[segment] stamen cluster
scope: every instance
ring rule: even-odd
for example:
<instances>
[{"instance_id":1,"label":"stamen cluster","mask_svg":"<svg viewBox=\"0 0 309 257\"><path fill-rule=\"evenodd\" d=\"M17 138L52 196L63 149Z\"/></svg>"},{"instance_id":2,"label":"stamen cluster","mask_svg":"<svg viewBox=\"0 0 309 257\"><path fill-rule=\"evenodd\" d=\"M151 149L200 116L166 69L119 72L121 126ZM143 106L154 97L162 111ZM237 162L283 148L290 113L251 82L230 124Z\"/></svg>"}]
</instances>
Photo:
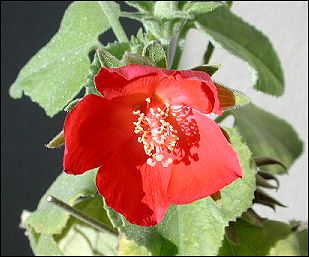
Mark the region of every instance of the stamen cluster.
<instances>
[{"instance_id":1,"label":"stamen cluster","mask_svg":"<svg viewBox=\"0 0 309 257\"><path fill-rule=\"evenodd\" d=\"M146 114L140 110L133 111L133 115L134 114L138 116L138 120L132 124L136 125L135 126L134 133L139 134L138 141L144 145L145 153L151 157L147 159L147 164L151 166L155 166L157 162L161 162L164 167L168 167L173 161L172 157L172 153L174 149L179 138L177 135L177 131L167 120L170 110L170 106L167 102L162 109L159 107L149 107L151 101L150 98L146 98L147 106L147 110Z\"/></svg>"}]
</instances>

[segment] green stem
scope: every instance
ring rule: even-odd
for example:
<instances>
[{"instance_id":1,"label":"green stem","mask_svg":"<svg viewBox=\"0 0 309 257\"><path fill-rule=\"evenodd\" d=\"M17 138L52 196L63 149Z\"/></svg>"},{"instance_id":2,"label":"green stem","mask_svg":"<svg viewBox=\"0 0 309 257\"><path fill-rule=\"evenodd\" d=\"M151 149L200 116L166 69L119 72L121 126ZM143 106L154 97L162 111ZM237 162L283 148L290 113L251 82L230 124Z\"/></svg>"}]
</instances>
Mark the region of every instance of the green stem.
<instances>
[{"instance_id":1,"label":"green stem","mask_svg":"<svg viewBox=\"0 0 309 257\"><path fill-rule=\"evenodd\" d=\"M46 197L47 201L64 210L74 217L99 230L105 232L107 231L116 235L118 235L116 232L106 225L102 223L99 222L93 218L81 212L75 208L70 206L62 201L53 196L50 195Z\"/></svg>"},{"instance_id":2,"label":"green stem","mask_svg":"<svg viewBox=\"0 0 309 257\"><path fill-rule=\"evenodd\" d=\"M119 17L115 18L115 13L112 6L110 5L115 4L108 1L99 1L101 8L108 20L112 28L115 35L119 42L127 42L128 40L128 39L124 30L118 18Z\"/></svg>"},{"instance_id":3,"label":"green stem","mask_svg":"<svg viewBox=\"0 0 309 257\"><path fill-rule=\"evenodd\" d=\"M209 41L207 48L207 49L204 55L204 64L208 64L211 57L213 53L214 49L214 45L210 42Z\"/></svg>"}]
</instances>

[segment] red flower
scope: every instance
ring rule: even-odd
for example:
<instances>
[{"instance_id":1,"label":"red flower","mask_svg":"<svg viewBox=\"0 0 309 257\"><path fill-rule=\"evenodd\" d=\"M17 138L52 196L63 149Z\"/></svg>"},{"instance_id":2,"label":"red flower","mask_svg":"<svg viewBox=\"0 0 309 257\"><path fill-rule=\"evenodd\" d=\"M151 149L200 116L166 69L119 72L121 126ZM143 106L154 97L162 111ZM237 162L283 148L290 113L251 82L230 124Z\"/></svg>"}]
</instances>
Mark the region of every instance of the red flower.
<instances>
[{"instance_id":1,"label":"red flower","mask_svg":"<svg viewBox=\"0 0 309 257\"><path fill-rule=\"evenodd\" d=\"M77 175L100 166L96 181L98 190L104 197L108 206L121 213L132 223L144 226L151 226L159 223L163 218L170 204L187 204L199 199L212 195L242 175L242 171L236 154L216 123L207 117L208 113L222 114L217 89L207 73L195 71L174 71L139 65L130 65L125 67L109 69L103 67L95 78L96 88L105 96L88 95L69 113L65 121L64 130L65 141L64 164L64 170L68 173Z\"/></svg>"}]
</instances>

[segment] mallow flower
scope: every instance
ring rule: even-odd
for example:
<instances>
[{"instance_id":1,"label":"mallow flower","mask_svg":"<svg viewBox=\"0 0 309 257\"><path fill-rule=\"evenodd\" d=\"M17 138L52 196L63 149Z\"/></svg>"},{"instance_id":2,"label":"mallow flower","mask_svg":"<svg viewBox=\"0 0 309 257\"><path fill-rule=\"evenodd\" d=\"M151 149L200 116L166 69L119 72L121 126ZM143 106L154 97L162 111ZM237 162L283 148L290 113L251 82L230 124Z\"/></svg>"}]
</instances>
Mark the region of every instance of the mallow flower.
<instances>
[{"instance_id":1,"label":"mallow flower","mask_svg":"<svg viewBox=\"0 0 309 257\"><path fill-rule=\"evenodd\" d=\"M64 126L65 148L63 165L66 173L77 175L98 167L96 182L99 193L104 197L107 205L123 215L131 223L143 226L152 226L161 222L170 205L179 204L187 204L214 194L243 175L238 157L221 128L207 115L211 113L222 115L224 97L220 98L217 87L206 72L188 70L184 71L166 70L150 66L136 65L130 65L119 68L101 68L95 79L95 86L102 96L92 94L85 96L66 118Z\"/></svg>"}]
</instances>

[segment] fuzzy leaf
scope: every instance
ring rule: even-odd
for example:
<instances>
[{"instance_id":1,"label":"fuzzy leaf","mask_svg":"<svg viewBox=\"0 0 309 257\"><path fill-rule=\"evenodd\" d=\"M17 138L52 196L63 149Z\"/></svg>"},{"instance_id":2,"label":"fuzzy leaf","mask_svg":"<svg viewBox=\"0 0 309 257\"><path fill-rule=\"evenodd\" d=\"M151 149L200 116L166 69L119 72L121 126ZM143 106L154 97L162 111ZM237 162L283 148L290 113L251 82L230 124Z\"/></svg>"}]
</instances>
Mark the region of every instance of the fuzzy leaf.
<instances>
[{"instance_id":1,"label":"fuzzy leaf","mask_svg":"<svg viewBox=\"0 0 309 257\"><path fill-rule=\"evenodd\" d=\"M118 242L118 235L112 233L108 231L100 231L83 222L82 222L75 218L71 217L61 235L55 236L55 239L60 249L65 256L107 256L118 255L116 250ZM110 223L105 211L102 207L102 199L98 197L92 199L84 201L74 206L85 214L96 219L101 222L106 224L112 228L112 226Z\"/></svg>"},{"instance_id":2,"label":"fuzzy leaf","mask_svg":"<svg viewBox=\"0 0 309 257\"><path fill-rule=\"evenodd\" d=\"M40 235L37 243L34 248L32 248L35 255L38 256L61 256L63 255L57 244L54 239L52 235Z\"/></svg>"},{"instance_id":3,"label":"fuzzy leaf","mask_svg":"<svg viewBox=\"0 0 309 257\"><path fill-rule=\"evenodd\" d=\"M50 187L41 199L38 206L37 210L28 217L26 221L26 225L34 229L36 233L42 233L48 235L59 234L64 228L69 218L69 214L55 206L51 205L46 199L47 195L52 195L60 199L70 205L73 205L76 200L81 196L88 196L96 194L97 190L96 187L95 182L96 168L82 175L76 176L69 175L63 172Z\"/></svg>"},{"instance_id":4,"label":"fuzzy leaf","mask_svg":"<svg viewBox=\"0 0 309 257\"><path fill-rule=\"evenodd\" d=\"M299 157L302 152L303 146L302 142L292 127L286 122L273 114L269 113L258 107L252 104L249 104L241 108L236 109L230 112L235 118L234 126L238 129L241 134L246 140L249 147L254 157L267 156L277 160L284 164L287 168L291 166L294 161ZM269 165L262 169L280 174L281 174L287 171L278 165Z\"/></svg>"},{"instance_id":5,"label":"fuzzy leaf","mask_svg":"<svg viewBox=\"0 0 309 257\"><path fill-rule=\"evenodd\" d=\"M153 9L154 3L153 1L125 1L127 4L137 9L141 12L152 13Z\"/></svg>"},{"instance_id":6,"label":"fuzzy leaf","mask_svg":"<svg viewBox=\"0 0 309 257\"><path fill-rule=\"evenodd\" d=\"M217 203L210 197L197 201L187 205L173 205L168 211L162 223L153 227L143 227L130 224L119 214L108 208L108 213L114 226L122 233L124 233L128 240L133 240L139 245L145 246L154 255L216 255L220 247L224 234L224 227L228 225L228 222L234 220L250 207L252 201L255 188L255 170L249 149L243 141L235 131L227 129L232 143L240 158L244 173L243 178L235 181L230 185L221 190L221 200Z\"/></svg>"},{"instance_id":7,"label":"fuzzy leaf","mask_svg":"<svg viewBox=\"0 0 309 257\"><path fill-rule=\"evenodd\" d=\"M66 106L80 91L87 76L90 63L88 54L91 50L100 46L98 36L110 28L108 21L97 2L78 1L71 4L65 13L58 32L49 42L46 46L41 49L25 66L20 72L16 80L10 88L10 95L14 98L21 98L23 94L27 95L35 102L45 109L47 115L52 117Z\"/></svg>"},{"instance_id":8,"label":"fuzzy leaf","mask_svg":"<svg viewBox=\"0 0 309 257\"><path fill-rule=\"evenodd\" d=\"M222 2L216 1L187 1L188 3L184 5L183 10L187 11L191 14L198 15L207 13L222 5Z\"/></svg>"},{"instance_id":9,"label":"fuzzy leaf","mask_svg":"<svg viewBox=\"0 0 309 257\"><path fill-rule=\"evenodd\" d=\"M297 231L296 234L298 241L300 249L300 255L303 256L308 256L308 228L301 231Z\"/></svg>"},{"instance_id":10,"label":"fuzzy leaf","mask_svg":"<svg viewBox=\"0 0 309 257\"><path fill-rule=\"evenodd\" d=\"M145 247L137 245L134 241L126 239L125 236L121 235L119 241L119 248L118 255L121 256L151 256L151 254Z\"/></svg>"},{"instance_id":11,"label":"fuzzy leaf","mask_svg":"<svg viewBox=\"0 0 309 257\"><path fill-rule=\"evenodd\" d=\"M206 15L197 15L195 25L196 23L197 28L207 33L211 41L216 45L220 45L231 53L247 62L257 73L256 79L254 87L258 90L269 94L279 96L283 94L284 90L284 83L283 72L277 55L267 37L255 28L247 23L231 12L227 6L221 6Z\"/></svg>"},{"instance_id":12,"label":"fuzzy leaf","mask_svg":"<svg viewBox=\"0 0 309 257\"><path fill-rule=\"evenodd\" d=\"M163 18L172 18L174 15L178 10L178 6L177 1L156 1L154 7L154 16L156 16L162 19Z\"/></svg>"},{"instance_id":13,"label":"fuzzy leaf","mask_svg":"<svg viewBox=\"0 0 309 257\"><path fill-rule=\"evenodd\" d=\"M31 247L35 255L41 256L42 255L53 256L57 255L72 256L105 256L118 255L116 250L118 242L118 235L109 231L100 231L85 223L71 216L61 234L53 235L48 235L36 233L31 227L26 226L28 238L29 238ZM112 226L102 205L102 198L98 197L84 199L74 206L83 213L95 219L109 227L113 230Z\"/></svg>"},{"instance_id":14,"label":"fuzzy leaf","mask_svg":"<svg viewBox=\"0 0 309 257\"><path fill-rule=\"evenodd\" d=\"M237 220L237 228L239 241L238 245L231 244L227 239L225 239L219 253L220 256L267 256L265 255L274 256L295 256L299 255L299 248L296 236L290 229L289 225L281 222L275 221L267 220L263 222L263 227L259 227L251 225L243 220Z\"/></svg>"}]
</instances>

